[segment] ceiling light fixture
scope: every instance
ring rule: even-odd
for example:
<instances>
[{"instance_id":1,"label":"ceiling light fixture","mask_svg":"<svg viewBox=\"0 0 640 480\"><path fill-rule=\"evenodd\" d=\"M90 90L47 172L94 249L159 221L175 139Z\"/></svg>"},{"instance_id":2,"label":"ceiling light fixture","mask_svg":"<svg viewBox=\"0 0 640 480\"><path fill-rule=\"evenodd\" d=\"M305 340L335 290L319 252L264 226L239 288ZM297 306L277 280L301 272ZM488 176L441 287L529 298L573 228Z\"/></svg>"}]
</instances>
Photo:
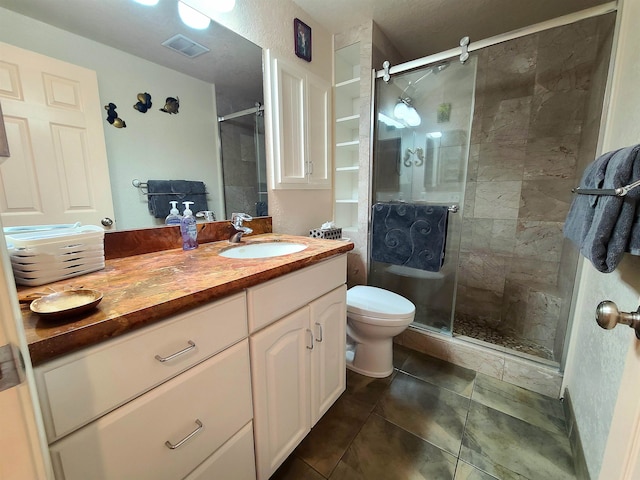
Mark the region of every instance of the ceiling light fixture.
<instances>
[{"instance_id":1,"label":"ceiling light fixture","mask_svg":"<svg viewBox=\"0 0 640 480\"><path fill-rule=\"evenodd\" d=\"M205 29L209 26L210 22L210 18L187 5L180 0L178 2L178 12L181 19L186 25L192 28L201 30Z\"/></svg>"},{"instance_id":2,"label":"ceiling light fixture","mask_svg":"<svg viewBox=\"0 0 640 480\"><path fill-rule=\"evenodd\" d=\"M160 1L158 0L133 0L136 2L143 5L148 6L155 6Z\"/></svg>"},{"instance_id":3,"label":"ceiling light fixture","mask_svg":"<svg viewBox=\"0 0 640 480\"><path fill-rule=\"evenodd\" d=\"M421 125L421 119L415 108L412 105L411 99L407 96L399 98L397 103L394 108L393 114L397 119L404 120L409 126L414 127Z\"/></svg>"}]
</instances>

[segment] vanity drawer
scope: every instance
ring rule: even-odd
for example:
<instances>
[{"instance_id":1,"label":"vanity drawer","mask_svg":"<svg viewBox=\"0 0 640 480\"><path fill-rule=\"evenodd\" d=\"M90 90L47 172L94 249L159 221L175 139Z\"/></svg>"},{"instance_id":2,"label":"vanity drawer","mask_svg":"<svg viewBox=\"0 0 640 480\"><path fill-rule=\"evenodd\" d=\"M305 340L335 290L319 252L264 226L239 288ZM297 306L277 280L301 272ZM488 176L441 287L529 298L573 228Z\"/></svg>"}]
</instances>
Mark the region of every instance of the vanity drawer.
<instances>
[{"instance_id":1,"label":"vanity drawer","mask_svg":"<svg viewBox=\"0 0 640 480\"><path fill-rule=\"evenodd\" d=\"M56 478L68 480L144 480L183 479L252 419L252 409L248 341L245 340L189 370L57 442L50 447ZM198 430L182 444L173 450L164 442L169 442L174 446Z\"/></svg>"},{"instance_id":2,"label":"vanity drawer","mask_svg":"<svg viewBox=\"0 0 640 480\"><path fill-rule=\"evenodd\" d=\"M48 439L50 443L132 399L242 339L247 337L247 327L245 295L241 293L170 318L156 324L79 352L54 360L35 369L36 381ZM178 352L184 352L165 361L159 361L156 356L165 359Z\"/></svg>"},{"instance_id":3,"label":"vanity drawer","mask_svg":"<svg viewBox=\"0 0 640 480\"><path fill-rule=\"evenodd\" d=\"M256 474L254 456L253 423L251 421L239 432L212 455L187 477L184 480L209 480L213 479L230 480L256 480Z\"/></svg>"},{"instance_id":4,"label":"vanity drawer","mask_svg":"<svg viewBox=\"0 0 640 480\"><path fill-rule=\"evenodd\" d=\"M346 282L346 253L314 265L247 289L247 297L249 330L251 334L307 304L326 293L338 287Z\"/></svg>"}]
</instances>

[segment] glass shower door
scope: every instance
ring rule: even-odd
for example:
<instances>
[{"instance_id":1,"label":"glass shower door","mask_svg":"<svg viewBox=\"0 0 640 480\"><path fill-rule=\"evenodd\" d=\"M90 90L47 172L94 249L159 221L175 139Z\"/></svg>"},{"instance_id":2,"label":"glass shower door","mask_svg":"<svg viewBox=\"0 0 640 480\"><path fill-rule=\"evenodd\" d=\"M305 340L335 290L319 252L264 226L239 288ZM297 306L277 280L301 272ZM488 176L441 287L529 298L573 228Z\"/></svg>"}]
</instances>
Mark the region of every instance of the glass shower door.
<instances>
[{"instance_id":1,"label":"glass shower door","mask_svg":"<svg viewBox=\"0 0 640 480\"><path fill-rule=\"evenodd\" d=\"M221 147L221 157L224 182L224 189L225 209L228 217L233 212L244 212L254 216L264 216L268 214L266 186L266 164L264 130L264 117L253 112L229 118L219 122Z\"/></svg>"},{"instance_id":2,"label":"glass shower door","mask_svg":"<svg viewBox=\"0 0 640 480\"><path fill-rule=\"evenodd\" d=\"M396 75L387 84L381 79L376 80L376 123L374 141L372 199L373 203L392 204L438 205L451 207L448 216L444 261L439 271L435 272L394 264L370 261L369 284L393 291L411 300L416 306L415 326L432 329L451 334L462 223L471 126L473 114L476 71L476 60L473 56L464 65L454 60Z\"/></svg>"}]
</instances>

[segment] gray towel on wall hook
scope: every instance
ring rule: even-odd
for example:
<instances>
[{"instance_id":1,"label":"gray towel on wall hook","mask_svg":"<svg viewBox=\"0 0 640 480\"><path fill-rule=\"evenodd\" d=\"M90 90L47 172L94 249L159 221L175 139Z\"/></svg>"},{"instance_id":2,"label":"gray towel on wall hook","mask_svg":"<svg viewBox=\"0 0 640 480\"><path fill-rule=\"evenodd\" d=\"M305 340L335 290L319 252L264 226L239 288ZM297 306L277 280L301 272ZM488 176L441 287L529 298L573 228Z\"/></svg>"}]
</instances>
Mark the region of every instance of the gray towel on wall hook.
<instances>
[{"instance_id":1,"label":"gray towel on wall hook","mask_svg":"<svg viewBox=\"0 0 640 480\"><path fill-rule=\"evenodd\" d=\"M575 195L564 226L564 235L577 245L581 254L592 262L595 268L604 273L609 273L616 269L625 251L640 256L640 225L637 205L640 198L640 187L629 191L625 196L608 196L584 194ZM585 189L613 189L627 185L640 178L640 145L635 145L603 154L586 168L580 186Z\"/></svg>"}]
</instances>

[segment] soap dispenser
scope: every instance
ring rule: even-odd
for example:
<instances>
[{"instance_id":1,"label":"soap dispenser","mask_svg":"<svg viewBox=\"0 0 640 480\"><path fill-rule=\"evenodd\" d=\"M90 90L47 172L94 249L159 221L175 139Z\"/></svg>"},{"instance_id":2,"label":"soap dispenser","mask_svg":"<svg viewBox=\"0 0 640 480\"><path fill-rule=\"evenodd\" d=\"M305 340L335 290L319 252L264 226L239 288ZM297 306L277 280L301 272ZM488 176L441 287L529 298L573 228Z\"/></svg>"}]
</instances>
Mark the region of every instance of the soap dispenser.
<instances>
[{"instance_id":1,"label":"soap dispenser","mask_svg":"<svg viewBox=\"0 0 640 480\"><path fill-rule=\"evenodd\" d=\"M183 202L185 209L180 222L180 228L183 245L183 250L191 250L198 247L197 238L197 230L196 219L188 205L195 203L188 201Z\"/></svg>"},{"instance_id":2,"label":"soap dispenser","mask_svg":"<svg viewBox=\"0 0 640 480\"><path fill-rule=\"evenodd\" d=\"M182 217L180 216L179 211L177 208L177 201L171 201L169 202L172 206L172 207L168 216L166 217L165 222L166 225L180 225Z\"/></svg>"}]
</instances>

